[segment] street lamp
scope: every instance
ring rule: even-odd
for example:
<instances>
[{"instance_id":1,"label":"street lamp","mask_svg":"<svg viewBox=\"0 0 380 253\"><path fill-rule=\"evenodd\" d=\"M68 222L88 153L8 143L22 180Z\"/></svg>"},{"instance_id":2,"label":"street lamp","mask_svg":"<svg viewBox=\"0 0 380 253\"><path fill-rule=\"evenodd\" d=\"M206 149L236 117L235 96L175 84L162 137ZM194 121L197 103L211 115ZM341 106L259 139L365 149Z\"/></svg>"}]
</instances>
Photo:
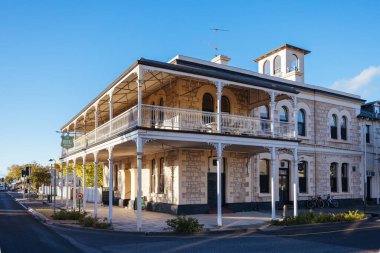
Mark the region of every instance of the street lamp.
<instances>
[{"instance_id":1,"label":"street lamp","mask_svg":"<svg viewBox=\"0 0 380 253\"><path fill-rule=\"evenodd\" d=\"M55 199L56 191L56 171L54 171L54 193L53 210L53 211L55 215L56 203L56 197ZM52 183L51 181L50 194L50 200L51 202L52 194ZM56 164L56 160L54 159L49 159L49 162L53 162L54 161L54 165ZM53 163L51 165L51 176L53 172Z\"/></svg>"}]
</instances>

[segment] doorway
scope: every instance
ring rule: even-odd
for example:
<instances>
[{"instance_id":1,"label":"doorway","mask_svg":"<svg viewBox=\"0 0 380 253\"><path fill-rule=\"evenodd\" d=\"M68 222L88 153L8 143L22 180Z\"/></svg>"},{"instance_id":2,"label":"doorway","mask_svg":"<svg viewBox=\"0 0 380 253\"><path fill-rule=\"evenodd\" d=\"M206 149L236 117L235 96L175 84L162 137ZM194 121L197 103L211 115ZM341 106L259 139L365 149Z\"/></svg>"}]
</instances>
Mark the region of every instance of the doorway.
<instances>
[{"instance_id":1,"label":"doorway","mask_svg":"<svg viewBox=\"0 0 380 253\"><path fill-rule=\"evenodd\" d=\"M209 160L209 171L207 174L207 185L208 201L208 205L210 209L216 209L217 207L217 173L216 171L217 161L215 157L210 157ZM221 181L221 188L222 206L225 206L226 201L225 200L225 175L224 171L225 165L225 158L223 158L222 166Z\"/></svg>"},{"instance_id":2,"label":"doorway","mask_svg":"<svg viewBox=\"0 0 380 253\"><path fill-rule=\"evenodd\" d=\"M289 204L289 162L287 161L281 161L281 166L279 169L279 200L281 205Z\"/></svg>"}]
</instances>

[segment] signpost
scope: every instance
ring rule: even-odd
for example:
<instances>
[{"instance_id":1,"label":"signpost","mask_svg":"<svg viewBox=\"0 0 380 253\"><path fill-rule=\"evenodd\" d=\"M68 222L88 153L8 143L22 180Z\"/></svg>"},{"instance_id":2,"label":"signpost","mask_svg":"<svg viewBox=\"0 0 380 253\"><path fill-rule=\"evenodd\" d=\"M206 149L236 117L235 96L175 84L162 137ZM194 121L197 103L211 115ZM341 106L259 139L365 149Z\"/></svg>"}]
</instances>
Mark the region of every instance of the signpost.
<instances>
[{"instance_id":1,"label":"signpost","mask_svg":"<svg viewBox=\"0 0 380 253\"><path fill-rule=\"evenodd\" d=\"M83 199L83 194L79 192L77 192L76 195L76 200L78 200L79 214L80 212L80 206L81 202Z\"/></svg>"},{"instance_id":2,"label":"signpost","mask_svg":"<svg viewBox=\"0 0 380 253\"><path fill-rule=\"evenodd\" d=\"M70 149L70 148L74 147L73 137L68 134L65 135L63 134L62 133L61 140L62 138L61 143L61 147L66 149Z\"/></svg>"}]
</instances>

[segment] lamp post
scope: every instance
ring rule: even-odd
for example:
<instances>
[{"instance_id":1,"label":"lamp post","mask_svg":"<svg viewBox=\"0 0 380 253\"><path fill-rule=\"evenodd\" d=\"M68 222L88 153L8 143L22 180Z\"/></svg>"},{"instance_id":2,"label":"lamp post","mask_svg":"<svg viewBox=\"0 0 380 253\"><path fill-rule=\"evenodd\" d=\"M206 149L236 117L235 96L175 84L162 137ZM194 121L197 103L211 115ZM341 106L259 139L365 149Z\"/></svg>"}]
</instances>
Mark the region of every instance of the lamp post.
<instances>
[{"instance_id":1,"label":"lamp post","mask_svg":"<svg viewBox=\"0 0 380 253\"><path fill-rule=\"evenodd\" d=\"M54 192L53 211L55 215L56 203L56 196L55 198L56 194L56 170L54 173ZM56 164L56 160L54 159L49 159L49 162L53 162L54 161L54 165ZM53 163L51 165L51 173L53 173ZM50 191L50 201L52 196L52 191ZM52 181L51 183L51 190L52 188Z\"/></svg>"}]
</instances>

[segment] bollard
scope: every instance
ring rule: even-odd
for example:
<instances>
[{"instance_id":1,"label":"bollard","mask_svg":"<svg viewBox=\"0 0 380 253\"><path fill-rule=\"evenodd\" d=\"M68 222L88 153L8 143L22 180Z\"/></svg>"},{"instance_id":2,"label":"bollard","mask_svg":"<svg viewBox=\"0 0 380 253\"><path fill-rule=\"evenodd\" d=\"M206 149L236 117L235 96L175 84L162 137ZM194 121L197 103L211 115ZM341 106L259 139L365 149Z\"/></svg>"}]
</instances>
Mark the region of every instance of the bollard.
<instances>
[{"instance_id":1,"label":"bollard","mask_svg":"<svg viewBox=\"0 0 380 253\"><path fill-rule=\"evenodd\" d=\"M287 206L285 205L283 205L283 215L282 215L284 219L286 216L287 210Z\"/></svg>"}]
</instances>

